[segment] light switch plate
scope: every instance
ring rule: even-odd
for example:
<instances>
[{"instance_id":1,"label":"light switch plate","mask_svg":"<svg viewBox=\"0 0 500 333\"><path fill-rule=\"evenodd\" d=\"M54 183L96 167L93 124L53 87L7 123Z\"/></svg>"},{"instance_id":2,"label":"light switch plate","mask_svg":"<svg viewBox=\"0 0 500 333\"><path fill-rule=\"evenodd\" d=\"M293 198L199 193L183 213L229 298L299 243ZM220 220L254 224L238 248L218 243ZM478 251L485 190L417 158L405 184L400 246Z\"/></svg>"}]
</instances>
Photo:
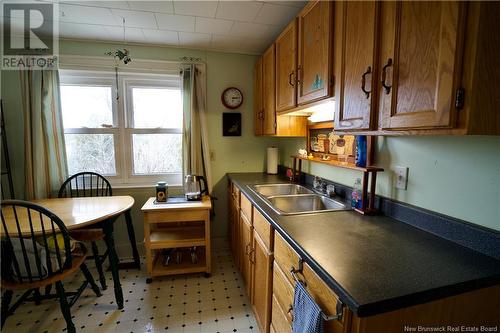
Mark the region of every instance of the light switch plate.
<instances>
[{"instance_id":1,"label":"light switch plate","mask_svg":"<svg viewBox=\"0 0 500 333\"><path fill-rule=\"evenodd\" d=\"M396 188L399 189L405 190L407 189L408 177L408 167L397 166L395 167L396 179Z\"/></svg>"}]
</instances>

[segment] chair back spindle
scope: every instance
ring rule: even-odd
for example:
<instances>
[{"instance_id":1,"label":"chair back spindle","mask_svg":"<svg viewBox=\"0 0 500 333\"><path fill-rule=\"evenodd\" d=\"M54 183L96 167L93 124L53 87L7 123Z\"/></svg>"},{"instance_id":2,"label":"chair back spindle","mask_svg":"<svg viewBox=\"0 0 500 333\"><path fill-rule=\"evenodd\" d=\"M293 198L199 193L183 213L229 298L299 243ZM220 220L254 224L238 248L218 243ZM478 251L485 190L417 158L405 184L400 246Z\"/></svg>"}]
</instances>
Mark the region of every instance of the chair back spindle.
<instances>
[{"instance_id":1,"label":"chair back spindle","mask_svg":"<svg viewBox=\"0 0 500 333\"><path fill-rule=\"evenodd\" d=\"M2 280L14 283L29 283L48 278L56 274L62 273L64 269L71 267L72 261L71 243L68 231L61 219L45 208L30 202L18 200L6 200L1 203L1 218L2 226L1 253L2 269L1 274Z\"/></svg>"},{"instance_id":2,"label":"chair back spindle","mask_svg":"<svg viewBox=\"0 0 500 333\"><path fill-rule=\"evenodd\" d=\"M103 176L94 172L80 172L69 177L62 185L57 196L60 198L69 197L81 197L104 196L112 196L112 188L108 180Z\"/></svg>"}]
</instances>

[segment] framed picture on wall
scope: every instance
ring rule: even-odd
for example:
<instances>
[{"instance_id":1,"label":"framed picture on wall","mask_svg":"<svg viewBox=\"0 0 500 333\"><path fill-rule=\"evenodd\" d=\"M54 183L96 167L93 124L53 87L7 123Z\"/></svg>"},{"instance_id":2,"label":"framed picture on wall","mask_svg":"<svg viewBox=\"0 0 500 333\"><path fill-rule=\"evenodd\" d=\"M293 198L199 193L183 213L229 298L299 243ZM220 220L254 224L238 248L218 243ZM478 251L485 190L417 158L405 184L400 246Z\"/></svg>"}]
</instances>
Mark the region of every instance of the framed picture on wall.
<instances>
[{"instance_id":1,"label":"framed picture on wall","mask_svg":"<svg viewBox=\"0 0 500 333\"><path fill-rule=\"evenodd\" d=\"M223 113L223 136L241 136L241 130L242 126L241 121L241 113Z\"/></svg>"}]
</instances>

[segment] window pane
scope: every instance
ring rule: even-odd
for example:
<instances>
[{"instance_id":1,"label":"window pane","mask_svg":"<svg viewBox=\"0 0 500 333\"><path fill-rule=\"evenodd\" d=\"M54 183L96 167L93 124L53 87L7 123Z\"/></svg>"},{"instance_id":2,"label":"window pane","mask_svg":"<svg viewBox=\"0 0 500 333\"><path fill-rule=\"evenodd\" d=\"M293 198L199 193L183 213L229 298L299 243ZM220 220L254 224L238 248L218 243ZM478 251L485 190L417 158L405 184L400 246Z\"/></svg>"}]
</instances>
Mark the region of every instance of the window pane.
<instances>
[{"instance_id":1,"label":"window pane","mask_svg":"<svg viewBox=\"0 0 500 333\"><path fill-rule=\"evenodd\" d=\"M182 134L133 134L133 152L134 174L141 174L174 173L180 173L182 170Z\"/></svg>"},{"instance_id":2,"label":"window pane","mask_svg":"<svg viewBox=\"0 0 500 333\"><path fill-rule=\"evenodd\" d=\"M64 128L79 128L83 127L94 128L101 128L101 125L113 125L112 102L112 90L111 86L87 86L61 85L61 99Z\"/></svg>"},{"instance_id":3,"label":"window pane","mask_svg":"<svg viewBox=\"0 0 500 333\"><path fill-rule=\"evenodd\" d=\"M70 175L84 171L91 171L106 175L116 175L114 144L113 134L65 134L66 152L68 163L68 171Z\"/></svg>"},{"instance_id":4,"label":"window pane","mask_svg":"<svg viewBox=\"0 0 500 333\"><path fill-rule=\"evenodd\" d=\"M132 88L134 128L182 128L182 101L180 89L154 88Z\"/></svg>"}]
</instances>

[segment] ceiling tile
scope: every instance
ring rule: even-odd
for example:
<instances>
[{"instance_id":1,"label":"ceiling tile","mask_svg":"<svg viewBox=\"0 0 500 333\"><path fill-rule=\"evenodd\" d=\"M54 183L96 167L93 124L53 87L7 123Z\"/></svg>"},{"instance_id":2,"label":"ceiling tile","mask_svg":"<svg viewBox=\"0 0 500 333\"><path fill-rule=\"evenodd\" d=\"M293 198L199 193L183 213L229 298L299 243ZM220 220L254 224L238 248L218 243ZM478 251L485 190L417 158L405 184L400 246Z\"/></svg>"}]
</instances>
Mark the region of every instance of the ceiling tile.
<instances>
[{"instance_id":1,"label":"ceiling tile","mask_svg":"<svg viewBox=\"0 0 500 333\"><path fill-rule=\"evenodd\" d=\"M59 5L60 17L60 22L79 23L99 24L104 25L116 25L116 21L110 9L104 8L82 6L63 4Z\"/></svg>"},{"instance_id":2,"label":"ceiling tile","mask_svg":"<svg viewBox=\"0 0 500 333\"><path fill-rule=\"evenodd\" d=\"M122 17L125 21L125 27L143 28L156 29L157 27L155 17L153 13L144 12L140 11L134 11L113 9L111 11L115 17L115 21L117 25L123 25Z\"/></svg>"},{"instance_id":3,"label":"ceiling tile","mask_svg":"<svg viewBox=\"0 0 500 333\"><path fill-rule=\"evenodd\" d=\"M222 18L231 20L235 20L247 22L252 22L255 18L263 5L263 3L255 1L220 1L217 9L216 16L218 18Z\"/></svg>"},{"instance_id":4,"label":"ceiling tile","mask_svg":"<svg viewBox=\"0 0 500 333\"><path fill-rule=\"evenodd\" d=\"M157 21L159 29L164 30L181 31L190 32L194 32L195 28L195 16L187 16L164 14L158 13L155 14Z\"/></svg>"},{"instance_id":5,"label":"ceiling tile","mask_svg":"<svg viewBox=\"0 0 500 333\"><path fill-rule=\"evenodd\" d=\"M174 1L174 13L181 15L190 15L214 18L217 8L218 1Z\"/></svg>"},{"instance_id":6,"label":"ceiling tile","mask_svg":"<svg viewBox=\"0 0 500 333\"><path fill-rule=\"evenodd\" d=\"M210 34L197 33L179 32L179 42L180 46L204 48L209 47L211 38Z\"/></svg>"},{"instance_id":7,"label":"ceiling tile","mask_svg":"<svg viewBox=\"0 0 500 333\"><path fill-rule=\"evenodd\" d=\"M60 33L60 37L64 38L87 39L93 39L97 40L106 39L110 39L108 31L102 26L98 25L94 25L73 23L69 23L61 22L59 28Z\"/></svg>"},{"instance_id":8,"label":"ceiling tile","mask_svg":"<svg viewBox=\"0 0 500 333\"><path fill-rule=\"evenodd\" d=\"M143 29L142 28L145 39L146 43L147 42L158 44L165 44L178 46L179 44L179 39L178 32L174 31L158 30Z\"/></svg>"},{"instance_id":9,"label":"ceiling tile","mask_svg":"<svg viewBox=\"0 0 500 333\"><path fill-rule=\"evenodd\" d=\"M97 7L111 8L124 9L129 9L129 4L125 1L59 1L60 4L69 4L86 6ZM58 1L54 1L52 2L56 2Z\"/></svg>"},{"instance_id":10,"label":"ceiling tile","mask_svg":"<svg viewBox=\"0 0 500 333\"><path fill-rule=\"evenodd\" d=\"M286 26L291 20L300 10L300 8L294 7L271 4L265 3L255 19L254 22L257 23L269 24L282 26Z\"/></svg>"},{"instance_id":11,"label":"ceiling tile","mask_svg":"<svg viewBox=\"0 0 500 333\"><path fill-rule=\"evenodd\" d=\"M155 12L160 13L166 13L170 14L174 13L173 6L173 2L171 1L129 1L128 3L130 8L135 10L139 10Z\"/></svg>"},{"instance_id":12,"label":"ceiling tile","mask_svg":"<svg viewBox=\"0 0 500 333\"><path fill-rule=\"evenodd\" d=\"M235 22L231 30L230 35L235 36L241 37L260 38L265 38L272 32L271 28L267 25L243 22Z\"/></svg>"},{"instance_id":13,"label":"ceiling tile","mask_svg":"<svg viewBox=\"0 0 500 333\"><path fill-rule=\"evenodd\" d=\"M262 2L281 5L290 6L298 8L303 8L307 2L308 1L298 0L291 0L287 1L283 0L277 0L273 1L265 0L258 0L256 1Z\"/></svg>"},{"instance_id":14,"label":"ceiling tile","mask_svg":"<svg viewBox=\"0 0 500 333\"><path fill-rule=\"evenodd\" d=\"M125 42L137 42L144 43L144 36L141 29L137 28L125 28ZM110 40L114 40L119 42L123 42L124 36L124 32L122 27L106 26L103 28L107 31Z\"/></svg>"},{"instance_id":15,"label":"ceiling tile","mask_svg":"<svg viewBox=\"0 0 500 333\"><path fill-rule=\"evenodd\" d=\"M196 32L209 33L219 34L224 35L228 35L234 22L234 21L219 19L196 17L196 24L195 26Z\"/></svg>"},{"instance_id":16,"label":"ceiling tile","mask_svg":"<svg viewBox=\"0 0 500 333\"><path fill-rule=\"evenodd\" d=\"M243 45L243 41L242 38L231 36L223 35L219 35L213 34L211 42L210 47L214 49L222 50L226 50L233 49L233 50L238 49Z\"/></svg>"}]
</instances>

